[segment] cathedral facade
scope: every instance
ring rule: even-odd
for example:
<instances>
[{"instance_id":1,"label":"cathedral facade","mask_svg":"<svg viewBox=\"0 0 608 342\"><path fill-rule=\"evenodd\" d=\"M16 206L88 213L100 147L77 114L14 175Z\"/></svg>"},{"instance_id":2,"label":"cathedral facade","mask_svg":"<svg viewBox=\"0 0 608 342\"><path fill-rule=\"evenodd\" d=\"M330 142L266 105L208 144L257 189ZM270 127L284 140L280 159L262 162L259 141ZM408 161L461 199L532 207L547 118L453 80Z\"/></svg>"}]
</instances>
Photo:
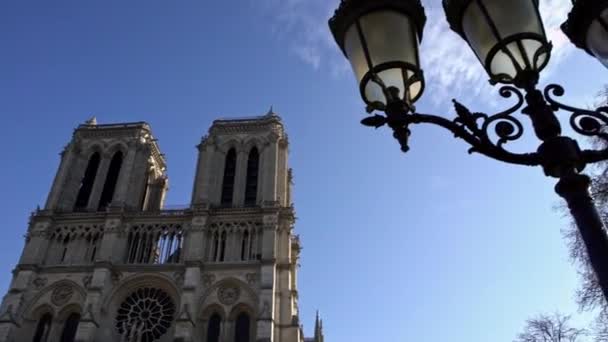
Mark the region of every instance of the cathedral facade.
<instances>
[{"instance_id":1,"label":"cathedral facade","mask_svg":"<svg viewBox=\"0 0 608 342\"><path fill-rule=\"evenodd\" d=\"M267 115L251 118L215 121L198 146L198 156L191 203L187 208L173 209L163 208L168 185L165 159L148 123L99 124L93 119L75 129L72 139L61 154L61 161L44 208L35 211L30 219L23 251L0 309L0 342L170 342L323 342L322 324L317 317L314 338L305 338L299 321L297 279L300 240L294 232L295 215L291 195L291 170L288 166L288 139L281 119L271 111Z\"/></svg>"}]
</instances>

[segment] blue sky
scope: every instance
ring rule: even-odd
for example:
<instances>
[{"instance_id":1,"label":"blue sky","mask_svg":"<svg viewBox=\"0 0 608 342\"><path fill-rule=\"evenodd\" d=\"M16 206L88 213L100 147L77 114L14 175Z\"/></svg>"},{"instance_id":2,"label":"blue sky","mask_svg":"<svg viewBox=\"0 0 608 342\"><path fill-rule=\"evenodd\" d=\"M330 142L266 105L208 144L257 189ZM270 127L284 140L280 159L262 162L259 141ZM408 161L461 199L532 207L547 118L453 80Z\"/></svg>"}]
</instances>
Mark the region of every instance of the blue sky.
<instances>
[{"instance_id":1,"label":"blue sky","mask_svg":"<svg viewBox=\"0 0 608 342\"><path fill-rule=\"evenodd\" d=\"M145 120L150 123L167 158L171 187L167 204L188 204L192 188L197 144L214 118L265 114L271 104L285 121L291 140L291 162L295 175L295 200L298 217L297 228L304 244L300 282L300 311L307 333L311 332L315 309L323 313L327 341L460 341L464 342L511 341L529 315L550 311L576 312L573 296L578 280L560 232L566 221L553 208L560 203L553 191L555 181L544 177L540 169L515 167L466 153L467 146L435 127L414 127L410 153L403 155L387 130L369 130L358 123L364 112L354 79L327 31L326 22L338 0L142 1L51 1L7 0L0 2L0 97L3 195L0 200L4 234L0 244L0 291L4 293L21 249L29 213L44 202L59 161L58 155L76 126L95 114L101 123ZM421 52L428 88L417 109L452 117L451 97L457 97L475 111L505 109L511 102L500 98L465 43L447 29L438 1L425 1L429 19ZM608 75L599 63L571 47L556 28L569 9L569 0L540 0L556 52L542 82L560 82L566 86L568 102L588 106ZM528 151L537 145L529 138L514 148Z\"/></svg>"}]
</instances>

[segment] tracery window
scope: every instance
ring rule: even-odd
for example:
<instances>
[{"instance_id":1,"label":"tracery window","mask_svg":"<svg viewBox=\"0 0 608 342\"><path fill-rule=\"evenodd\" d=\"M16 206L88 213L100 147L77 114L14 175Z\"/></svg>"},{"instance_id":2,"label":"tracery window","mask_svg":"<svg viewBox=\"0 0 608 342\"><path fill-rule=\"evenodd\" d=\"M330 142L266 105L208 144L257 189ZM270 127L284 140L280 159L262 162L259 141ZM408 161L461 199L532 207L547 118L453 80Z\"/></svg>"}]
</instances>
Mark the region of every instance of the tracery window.
<instances>
[{"instance_id":1,"label":"tracery window","mask_svg":"<svg viewBox=\"0 0 608 342\"><path fill-rule=\"evenodd\" d=\"M49 239L50 243L46 254L45 263L50 265L59 264L86 264L94 262L102 240L103 234L103 228L96 224L90 225L70 225L55 227Z\"/></svg>"},{"instance_id":2,"label":"tracery window","mask_svg":"<svg viewBox=\"0 0 608 342\"><path fill-rule=\"evenodd\" d=\"M34 336L33 342L49 342L48 337L53 317L50 313L46 313L39 319Z\"/></svg>"},{"instance_id":3,"label":"tracery window","mask_svg":"<svg viewBox=\"0 0 608 342\"><path fill-rule=\"evenodd\" d=\"M241 245L241 261L245 261L249 260L250 237L248 231L246 231L242 234Z\"/></svg>"},{"instance_id":4,"label":"tracery window","mask_svg":"<svg viewBox=\"0 0 608 342\"><path fill-rule=\"evenodd\" d=\"M181 225L177 224L166 224L164 225L156 224L154 225L136 225L130 228L127 243L127 263L136 264L161 264L176 263L180 262L183 242L183 231Z\"/></svg>"},{"instance_id":5,"label":"tracery window","mask_svg":"<svg viewBox=\"0 0 608 342\"><path fill-rule=\"evenodd\" d=\"M92 190L100 162L100 154L96 152L90 158L82 180L79 189L74 207L74 211L79 211L87 208L88 203Z\"/></svg>"},{"instance_id":6,"label":"tracery window","mask_svg":"<svg viewBox=\"0 0 608 342\"><path fill-rule=\"evenodd\" d=\"M256 204L257 196L258 175L259 171L259 155L258 151L255 146L250 152L248 157L247 168L246 184L245 195L245 206L252 206Z\"/></svg>"},{"instance_id":7,"label":"tracery window","mask_svg":"<svg viewBox=\"0 0 608 342\"><path fill-rule=\"evenodd\" d=\"M206 342L219 342L220 340L221 324L221 320L222 320L220 315L216 313L214 313L209 320L207 328L207 337Z\"/></svg>"},{"instance_id":8,"label":"tracery window","mask_svg":"<svg viewBox=\"0 0 608 342\"><path fill-rule=\"evenodd\" d=\"M114 154L111 160L106 178L99 203L98 210L103 210L112 202L121 168L123 159L123 154L120 150Z\"/></svg>"},{"instance_id":9,"label":"tracery window","mask_svg":"<svg viewBox=\"0 0 608 342\"><path fill-rule=\"evenodd\" d=\"M222 185L221 202L222 206L229 206L232 204L233 198L234 187L236 167L236 152L234 148L229 150L229 151L226 157L225 164L223 181Z\"/></svg>"},{"instance_id":10,"label":"tracery window","mask_svg":"<svg viewBox=\"0 0 608 342\"><path fill-rule=\"evenodd\" d=\"M212 261L216 261L218 260L219 250L219 241L220 243L219 231L218 233L217 231L213 233L213 244L212 249L213 247L212 257Z\"/></svg>"},{"instance_id":11,"label":"tracery window","mask_svg":"<svg viewBox=\"0 0 608 342\"><path fill-rule=\"evenodd\" d=\"M163 335L167 333L173 322L176 311L176 306L172 299L165 291L155 288L139 288L131 293L120 305L115 318L115 327L117 332L121 337L121 341L128 342L151 342L158 341Z\"/></svg>"},{"instance_id":12,"label":"tracery window","mask_svg":"<svg viewBox=\"0 0 608 342\"><path fill-rule=\"evenodd\" d=\"M240 313L236 320L235 329L235 337L234 342L250 342L250 316L246 313Z\"/></svg>"},{"instance_id":13,"label":"tracery window","mask_svg":"<svg viewBox=\"0 0 608 342\"><path fill-rule=\"evenodd\" d=\"M226 252L226 245L227 235L225 231L221 233L220 245L219 260L217 261L223 261L225 260Z\"/></svg>"},{"instance_id":14,"label":"tracery window","mask_svg":"<svg viewBox=\"0 0 608 342\"><path fill-rule=\"evenodd\" d=\"M72 313L67 319L64 325L60 341L63 342L74 342L76 335L78 326L80 319L80 314L76 313Z\"/></svg>"}]
</instances>

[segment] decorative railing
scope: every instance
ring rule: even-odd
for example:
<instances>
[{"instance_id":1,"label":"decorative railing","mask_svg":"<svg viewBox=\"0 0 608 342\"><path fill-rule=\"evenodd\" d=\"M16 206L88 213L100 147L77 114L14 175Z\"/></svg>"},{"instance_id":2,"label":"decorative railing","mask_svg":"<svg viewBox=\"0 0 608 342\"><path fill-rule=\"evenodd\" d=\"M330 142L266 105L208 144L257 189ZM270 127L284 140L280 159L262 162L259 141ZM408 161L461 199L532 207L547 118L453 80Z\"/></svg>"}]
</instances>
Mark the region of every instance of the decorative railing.
<instances>
[{"instance_id":1,"label":"decorative railing","mask_svg":"<svg viewBox=\"0 0 608 342\"><path fill-rule=\"evenodd\" d=\"M64 265L87 264L94 262L102 241L104 230L102 224L89 224L87 225L61 225L54 228L51 232L49 238L49 246L46 253L45 264L50 265Z\"/></svg>"},{"instance_id":2,"label":"decorative railing","mask_svg":"<svg viewBox=\"0 0 608 342\"><path fill-rule=\"evenodd\" d=\"M207 246L206 250L207 254L207 261L216 262L244 262L258 260L261 258L262 226L261 222L246 221L234 222L215 222L211 224L206 235Z\"/></svg>"},{"instance_id":3,"label":"decorative railing","mask_svg":"<svg viewBox=\"0 0 608 342\"><path fill-rule=\"evenodd\" d=\"M169 224L136 224L131 226L128 230L127 246L125 262L129 264L171 264L180 262L183 248L183 229L181 224L167 223Z\"/></svg>"}]
</instances>

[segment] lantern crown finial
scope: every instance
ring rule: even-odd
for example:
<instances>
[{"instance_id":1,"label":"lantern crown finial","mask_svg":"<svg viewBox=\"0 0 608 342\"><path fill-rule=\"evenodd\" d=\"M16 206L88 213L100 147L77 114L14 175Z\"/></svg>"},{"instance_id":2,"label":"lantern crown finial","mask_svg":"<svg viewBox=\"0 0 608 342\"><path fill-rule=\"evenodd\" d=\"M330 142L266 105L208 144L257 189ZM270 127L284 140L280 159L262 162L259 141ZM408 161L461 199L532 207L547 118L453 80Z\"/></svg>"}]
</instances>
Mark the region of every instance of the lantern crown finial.
<instances>
[{"instance_id":1,"label":"lantern crown finial","mask_svg":"<svg viewBox=\"0 0 608 342\"><path fill-rule=\"evenodd\" d=\"M371 1L367 0L341 0L339 7L336 10L333 17L329 19L329 25L334 38L344 53L344 42L347 31L350 27L359 18L364 15L374 11L385 10L394 10L405 14L412 19L415 25L419 41L422 41L423 31L427 19L424 8L420 0L375 0Z\"/></svg>"}]
</instances>

